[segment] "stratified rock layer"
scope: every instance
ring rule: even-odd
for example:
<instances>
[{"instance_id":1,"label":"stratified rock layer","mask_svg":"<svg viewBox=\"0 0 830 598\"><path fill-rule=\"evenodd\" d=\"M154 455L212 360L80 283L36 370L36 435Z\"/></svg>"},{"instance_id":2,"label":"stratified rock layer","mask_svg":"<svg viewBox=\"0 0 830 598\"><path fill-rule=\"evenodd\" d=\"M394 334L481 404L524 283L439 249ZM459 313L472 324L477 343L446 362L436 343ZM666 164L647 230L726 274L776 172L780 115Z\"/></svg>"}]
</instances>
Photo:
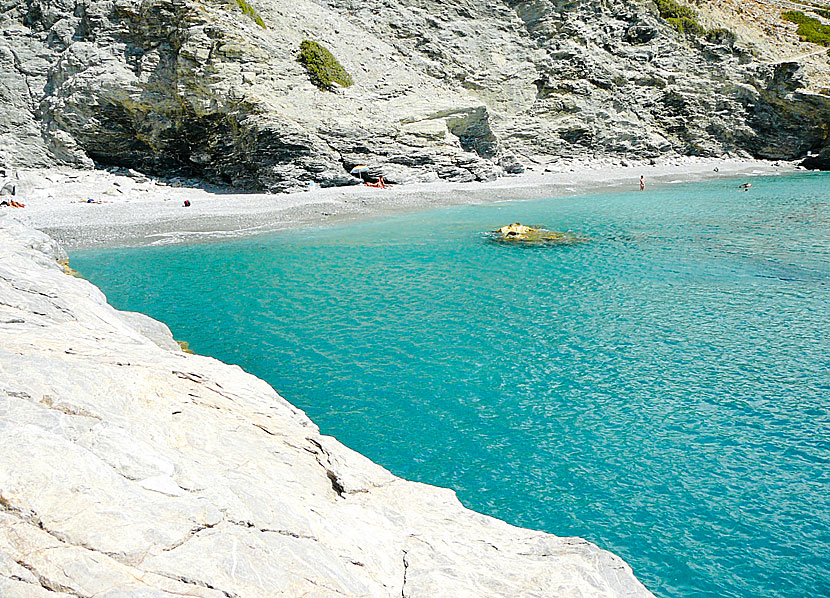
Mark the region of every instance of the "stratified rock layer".
<instances>
[{"instance_id":1,"label":"stratified rock layer","mask_svg":"<svg viewBox=\"0 0 830 598\"><path fill-rule=\"evenodd\" d=\"M168 331L142 317L113 310L93 284L66 275L57 263L62 251L48 238L0 215L0 440L0 594L6 598L66 596L108 598L311 596L456 597L465 596L651 596L621 559L579 538L561 538L515 527L463 508L452 491L402 480L320 432L307 417L276 394L267 384L232 365L176 351Z\"/></svg>"},{"instance_id":2,"label":"stratified rock layer","mask_svg":"<svg viewBox=\"0 0 830 598\"><path fill-rule=\"evenodd\" d=\"M89 166L93 160L167 174L184 171L238 187L285 191L313 181L326 186L358 183L348 170L362 163L391 183L440 179L459 181L482 180L544 166L557 158L613 157L645 160L665 154L736 155L791 160L828 146L830 113L827 77L830 61L821 47L799 42L792 25L780 21L778 0L756 2L771 20L762 27L728 2L721 8L704 7L708 26L734 28L734 35L696 37L675 32L649 0L517 1L426 0L416 3L393 0L252 0L249 4L265 23L265 29L233 2L214 0L5 0L0 26L0 164L36 166L60 163ZM323 43L348 70L356 84L333 93L315 88L297 58L303 38Z\"/></svg>"}]
</instances>

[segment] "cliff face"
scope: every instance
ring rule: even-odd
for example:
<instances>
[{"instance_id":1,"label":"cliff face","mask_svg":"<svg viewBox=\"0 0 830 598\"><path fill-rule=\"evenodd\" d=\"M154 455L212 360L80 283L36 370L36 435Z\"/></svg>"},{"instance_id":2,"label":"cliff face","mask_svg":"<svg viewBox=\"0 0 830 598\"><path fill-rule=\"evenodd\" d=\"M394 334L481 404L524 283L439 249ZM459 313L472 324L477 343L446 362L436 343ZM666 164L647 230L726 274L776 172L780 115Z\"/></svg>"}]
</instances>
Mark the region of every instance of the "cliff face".
<instances>
[{"instance_id":1,"label":"cliff face","mask_svg":"<svg viewBox=\"0 0 830 598\"><path fill-rule=\"evenodd\" d=\"M56 261L62 253L48 237L0 215L0 456L0 594L5 598L66 596L112 598L318 596L489 597L520 596L651 597L622 560L585 541L520 529L463 508L452 491L402 480L330 438L259 379L210 358L182 353L164 326L143 316L115 311L92 284L66 275Z\"/></svg>"},{"instance_id":2,"label":"cliff face","mask_svg":"<svg viewBox=\"0 0 830 598\"><path fill-rule=\"evenodd\" d=\"M395 182L432 179L483 180L564 158L606 156L640 159L676 153L715 156L730 154L792 159L830 144L830 101L825 80L830 64L820 46L797 42L793 25L780 20L780 7L769 1L753 3L776 28L729 4L698 7L707 26L728 26L735 35L697 36L677 33L647 0L497 0L493 2L364 0L257 0L249 5L267 27L226 0L4 0L0 49L1 160L8 165L115 163L159 173L184 170L240 187L285 190L311 180L327 186L357 182L347 171L361 162ZM297 58L302 39L317 40L333 52L356 82L333 93L315 89Z\"/></svg>"}]
</instances>

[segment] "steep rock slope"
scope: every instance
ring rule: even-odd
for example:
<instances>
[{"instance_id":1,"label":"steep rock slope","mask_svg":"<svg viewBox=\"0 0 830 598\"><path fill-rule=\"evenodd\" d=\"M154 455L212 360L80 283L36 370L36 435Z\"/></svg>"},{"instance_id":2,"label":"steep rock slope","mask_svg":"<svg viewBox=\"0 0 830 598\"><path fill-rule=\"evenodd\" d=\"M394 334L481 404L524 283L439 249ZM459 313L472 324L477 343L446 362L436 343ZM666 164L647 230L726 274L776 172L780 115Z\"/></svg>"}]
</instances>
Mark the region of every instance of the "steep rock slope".
<instances>
[{"instance_id":1,"label":"steep rock slope","mask_svg":"<svg viewBox=\"0 0 830 598\"><path fill-rule=\"evenodd\" d=\"M179 351L165 327L143 316L115 311L91 283L65 275L55 259L62 253L49 238L0 215L0 396L0 594L5 598L66 596L108 598L319 596L405 597L518 596L651 597L621 559L585 541L521 529L465 509L451 491L402 480L327 436L265 383L234 366Z\"/></svg>"},{"instance_id":2,"label":"steep rock slope","mask_svg":"<svg viewBox=\"0 0 830 598\"><path fill-rule=\"evenodd\" d=\"M483 180L564 158L606 156L640 159L675 153L718 156L726 153L771 158L795 158L829 144L830 98L814 81L830 68L826 53L791 61L795 36L784 45L765 42L765 29L737 26L736 36L695 37L676 32L647 0L499 0L483 3L464 0L403 2L395 0L254 0L250 5L266 27L225 0L4 0L0 59L7 67L0 79L0 104L6 107L0 158L7 164L38 164L54 161L87 166L94 160L164 173L184 170L239 187L285 190L312 180L327 186L357 182L347 171L362 162L391 180ZM356 84L332 93L315 89L297 58L300 42L307 38L325 44L352 75ZM704 5L705 17L715 25L743 23ZM780 8L762 1L761 12L777 18Z\"/></svg>"}]
</instances>

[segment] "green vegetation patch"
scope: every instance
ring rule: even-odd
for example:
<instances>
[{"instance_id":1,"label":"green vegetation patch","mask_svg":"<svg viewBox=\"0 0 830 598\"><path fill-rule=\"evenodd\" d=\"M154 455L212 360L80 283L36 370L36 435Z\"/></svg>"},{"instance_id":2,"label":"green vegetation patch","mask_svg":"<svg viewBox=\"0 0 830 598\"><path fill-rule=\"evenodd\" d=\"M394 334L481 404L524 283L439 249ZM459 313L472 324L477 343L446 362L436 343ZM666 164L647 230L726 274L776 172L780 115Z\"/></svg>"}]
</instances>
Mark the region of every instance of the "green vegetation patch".
<instances>
[{"instance_id":1,"label":"green vegetation patch","mask_svg":"<svg viewBox=\"0 0 830 598\"><path fill-rule=\"evenodd\" d=\"M802 41L818 44L825 46L830 47L830 26L822 24L817 18L810 17L799 11L791 10L782 13L782 18L786 21L792 22L798 24L797 33Z\"/></svg>"},{"instance_id":2,"label":"green vegetation patch","mask_svg":"<svg viewBox=\"0 0 830 598\"><path fill-rule=\"evenodd\" d=\"M697 21L692 18L686 17L677 17L679 18L670 17L666 19L679 33L703 36L706 32L705 28L700 25Z\"/></svg>"},{"instance_id":3,"label":"green vegetation patch","mask_svg":"<svg viewBox=\"0 0 830 598\"><path fill-rule=\"evenodd\" d=\"M667 20L681 20L686 19L694 21L697 16L694 10L689 7L682 6L673 0L656 0L656 4L661 17Z\"/></svg>"},{"instance_id":4,"label":"green vegetation patch","mask_svg":"<svg viewBox=\"0 0 830 598\"><path fill-rule=\"evenodd\" d=\"M736 40L736 35L731 30L724 28L715 28L705 32L705 35L708 40L714 43L725 43L723 42L734 43Z\"/></svg>"},{"instance_id":5,"label":"green vegetation patch","mask_svg":"<svg viewBox=\"0 0 830 598\"><path fill-rule=\"evenodd\" d=\"M353 86L354 81L329 50L316 42L308 40L303 40L300 46L300 54L298 59L306 68L313 84L323 90L332 90L335 83L343 87Z\"/></svg>"},{"instance_id":6,"label":"green vegetation patch","mask_svg":"<svg viewBox=\"0 0 830 598\"><path fill-rule=\"evenodd\" d=\"M830 19L830 10L822 9L814 9L813 12L827 19Z\"/></svg>"},{"instance_id":7,"label":"green vegetation patch","mask_svg":"<svg viewBox=\"0 0 830 598\"><path fill-rule=\"evenodd\" d=\"M241 9L243 13L258 25L263 28L267 28L264 21L254 8L245 0L235 0L236 5Z\"/></svg>"},{"instance_id":8,"label":"green vegetation patch","mask_svg":"<svg viewBox=\"0 0 830 598\"><path fill-rule=\"evenodd\" d=\"M704 37L711 42L716 43L730 42L735 40L735 35L730 31L726 29L720 28L708 30L698 23L697 18L697 14L692 8L680 5L674 0L655 0L660 16L673 26L679 33L700 37Z\"/></svg>"}]
</instances>

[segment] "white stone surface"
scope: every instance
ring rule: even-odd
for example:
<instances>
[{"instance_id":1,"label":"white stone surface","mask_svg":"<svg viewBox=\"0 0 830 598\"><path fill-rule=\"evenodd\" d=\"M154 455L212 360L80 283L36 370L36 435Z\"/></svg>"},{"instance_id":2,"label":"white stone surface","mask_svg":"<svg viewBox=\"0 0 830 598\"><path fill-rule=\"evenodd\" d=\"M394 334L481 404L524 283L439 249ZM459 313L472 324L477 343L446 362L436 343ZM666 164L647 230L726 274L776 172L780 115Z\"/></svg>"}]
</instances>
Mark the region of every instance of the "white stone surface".
<instances>
[{"instance_id":1,"label":"white stone surface","mask_svg":"<svg viewBox=\"0 0 830 598\"><path fill-rule=\"evenodd\" d=\"M402 480L320 432L310 420L259 379L214 359L164 349L135 329L135 320L109 307L100 291L86 281L65 275L55 260L62 252L50 239L0 214L0 452L0 594L4 597L72 596L106 598L318 596L488 597L503 596L651 596L621 559L579 538L561 538L516 527L463 508L452 491Z\"/></svg>"}]
</instances>

